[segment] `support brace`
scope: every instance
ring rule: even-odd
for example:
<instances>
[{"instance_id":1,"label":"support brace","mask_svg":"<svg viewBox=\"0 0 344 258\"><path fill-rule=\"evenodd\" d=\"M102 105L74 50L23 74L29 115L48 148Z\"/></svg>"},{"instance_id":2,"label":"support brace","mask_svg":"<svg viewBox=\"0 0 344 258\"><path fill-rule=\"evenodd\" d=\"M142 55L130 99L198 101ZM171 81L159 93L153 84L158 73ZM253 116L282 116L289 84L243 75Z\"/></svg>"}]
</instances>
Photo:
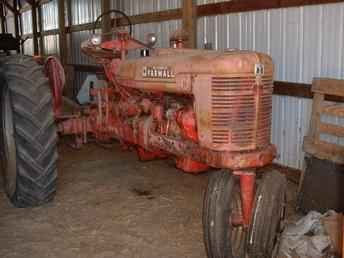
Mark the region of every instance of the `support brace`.
<instances>
[{"instance_id":1,"label":"support brace","mask_svg":"<svg viewBox=\"0 0 344 258\"><path fill-rule=\"evenodd\" d=\"M242 205L242 223L245 227L249 227L251 219L253 206L253 202L255 194L255 187L256 175L254 171L237 171L233 173L239 176L240 180L240 190Z\"/></svg>"}]
</instances>

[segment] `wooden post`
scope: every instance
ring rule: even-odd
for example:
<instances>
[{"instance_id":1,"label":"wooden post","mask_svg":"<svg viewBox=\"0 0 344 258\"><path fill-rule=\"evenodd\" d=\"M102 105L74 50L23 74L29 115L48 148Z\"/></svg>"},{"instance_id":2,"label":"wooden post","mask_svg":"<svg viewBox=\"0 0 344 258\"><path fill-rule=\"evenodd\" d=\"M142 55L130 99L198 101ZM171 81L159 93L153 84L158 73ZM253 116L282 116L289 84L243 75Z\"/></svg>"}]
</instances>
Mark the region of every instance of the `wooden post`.
<instances>
[{"instance_id":1,"label":"wooden post","mask_svg":"<svg viewBox=\"0 0 344 258\"><path fill-rule=\"evenodd\" d=\"M3 4L0 4L0 11L1 23L1 27L2 33L6 33L6 18L4 14L4 8Z\"/></svg>"},{"instance_id":2,"label":"wooden post","mask_svg":"<svg viewBox=\"0 0 344 258\"><path fill-rule=\"evenodd\" d=\"M31 8L32 12L32 23L33 41L33 45L34 55L39 55L38 39L37 34L38 34L37 29L37 4L38 6L37 0L32 0L32 4Z\"/></svg>"},{"instance_id":3,"label":"wooden post","mask_svg":"<svg viewBox=\"0 0 344 258\"><path fill-rule=\"evenodd\" d=\"M67 57L66 62L67 64L71 63L72 49L72 33L70 33L68 34L66 30L66 35ZM71 27L73 22L72 19L72 3L71 5L72 0L65 0L66 9L67 13L67 19L68 27Z\"/></svg>"},{"instance_id":4,"label":"wooden post","mask_svg":"<svg viewBox=\"0 0 344 258\"><path fill-rule=\"evenodd\" d=\"M22 16L21 13L18 17L19 21L19 32L20 36L23 36L24 32L23 34L23 25L22 20ZM21 53L24 54L24 44L21 44ZM18 1L18 6L20 11L22 7L21 1Z\"/></svg>"},{"instance_id":5,"label":"wooden post","mask_svg":"<svg viewBox=\"0 0 344 258\"><path fill-rule=\"evenodd\" d=\"M66 64L64 67L66 78L66 86L65 84L63 95L72 99L74 97L73 92L73 85L75 84L74 79L74 75L75 75L74 71L74 67L69 65L72 61L71 57L72 55L72 48L73 40L72 33L70 33L66 35L66 40L67 40L66 44L67 48L67 59L65 60ZM67 13L67 19L68 27L71 27L73 22L72 19L72 6L71 1L73 0L65 0L66 9Z\"/></svg>"},{"instance_id":6,"label":"wooden post","mask_svg":"<svg viewBox=\"0 0 344 258\"><path fill-rule=\"evenodd\" d=\"M102 17L102 33L109 33L111 30L111 17L110 15L106 15ZM110 10L110 1L106 0L102 0L101 3L101 11L102 13L107 12ZM109 40L111 39L111 35L104 35L102 38L102 40Z\"/></svg>"},{"instance_id":7,"label":"wooden post","mask_svg":"<svg viewBox=\"0 0 344 258\"><path fill-rule=\"evenodd\" d=\"M19 36L19 15L17 15L17 13L12 14L14 15L14 21L15 37L18 38L19 38L20 34ZM13 6L14 10L18 10L18 4L17 0L13 0Z\"/></svg>"},{"instance_id":8,"label":"wooden post","mask_svg":"<svg viewBox=\"0 0 344 258\"><path fill-rule=\"evenodd\" d=\"M16 14L18 13L13 13L14 17L14 26L15 32L15 36L18 40L20 38L19 29L19 21L20 15ZM18 10L18 4L17 0L13 0L13 6L14 10ZM17 51L18 55L20 52L20 47Z\"/></svg>"},{"instance_id":9,"label":"wooden post","mask_svg":"<svg viewBox=\"0 0 344 258\"><path fill-rule=\"evenodd\" d=\"M186 47L191 48L196 48L197 46L197 11L196 9L197 5L195 0L183 0L182 15L182 19L183 29L188 35L188 40L186 43Z\"/></svg>"},{"instance_id":10,"label":"wooden post","mask_svg":"<svg viewBox=\"0 0 344 258\"><path fill-rule=\"evenodd\" d=\"M42 10L42 6L40 3L37 7L38 13L38 23L40 34L39 41L40 55L43 56L44 56L45 52L44 39L43 33L42 32L44 31L43 24L43 19L42 14L43 16Z\"/></svg>"},{"instance_id":11,"label":"wooden post","mask_svg":"<svg viewBox=\"0 0 344 258\"><path fill-rule=\"evenodd\" d=\"M62 65L64 65L65 66L67 62L67 41L65 23L65 0L58 0L58 11L59 31L59 42L60 58Z\"/></svg>"}]
</instances>

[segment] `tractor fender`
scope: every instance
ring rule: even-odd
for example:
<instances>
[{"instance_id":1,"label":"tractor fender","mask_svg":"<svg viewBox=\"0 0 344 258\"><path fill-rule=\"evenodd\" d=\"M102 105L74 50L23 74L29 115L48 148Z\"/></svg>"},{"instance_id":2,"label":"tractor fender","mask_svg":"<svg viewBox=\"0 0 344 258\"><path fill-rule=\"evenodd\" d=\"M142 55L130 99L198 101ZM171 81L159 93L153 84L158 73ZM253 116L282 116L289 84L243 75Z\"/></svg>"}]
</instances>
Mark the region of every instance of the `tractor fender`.
<instances>
[{"instance_id":1,"label":"tractor fender","mask_svg":"<svg viewBox=\"0 0 344 258\"><path fill-rule=\"evenodd\" d=\"M62 95L66 80L65 76L65 72L63 67L59 59L53 56L50 56L46 59L45 64L45 73L49 80L50 87L52 91L53 99L53 109L55 117L59 116L61 114L63 105L63 99Z\"/></svg>"}]
</instances>

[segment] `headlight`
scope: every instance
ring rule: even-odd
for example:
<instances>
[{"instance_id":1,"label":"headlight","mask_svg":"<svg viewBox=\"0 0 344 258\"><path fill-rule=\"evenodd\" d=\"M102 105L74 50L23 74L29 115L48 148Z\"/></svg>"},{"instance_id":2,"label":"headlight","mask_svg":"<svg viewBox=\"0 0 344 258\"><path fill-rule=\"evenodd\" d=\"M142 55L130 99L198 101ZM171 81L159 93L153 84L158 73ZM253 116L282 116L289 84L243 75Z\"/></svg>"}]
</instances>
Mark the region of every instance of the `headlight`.
<instances>
[{"instance_id":1,"label":"headlight","mask_svg":"<svg viewBox=\"0 0 344 258\"><path fill-rule=\"evenodd\" d=\"M146 43L149 47L153 47L156 43L157 41L157 37L155 33L148 33L146 36Z\"/></svg>"},{"instance_id":2,"label":"headlight","mask_svg":"<svg viewBox=\"0 0 344 258\"><path fill-rule=\"evenodd\" d=\"M91 38L91 43L96 46L99 46L100 45L102 41L101 39L101 35L95 34L93 34Z\"/></svg>"}]
</instances>

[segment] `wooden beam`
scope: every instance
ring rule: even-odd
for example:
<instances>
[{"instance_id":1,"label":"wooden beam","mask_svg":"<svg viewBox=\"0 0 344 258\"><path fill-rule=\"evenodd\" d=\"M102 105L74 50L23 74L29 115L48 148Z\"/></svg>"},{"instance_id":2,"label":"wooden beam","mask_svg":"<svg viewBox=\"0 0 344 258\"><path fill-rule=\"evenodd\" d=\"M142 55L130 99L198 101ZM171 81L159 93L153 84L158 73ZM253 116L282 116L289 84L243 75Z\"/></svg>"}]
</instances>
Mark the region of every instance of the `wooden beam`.
<instances>
[{"instance_id":1,"label":"wooden beam","mask_svg":"<svg viewBox=\"0 0 344 258\"><path fill-rule=\"evenodd\" d=\"M19 32L19 19L18 21L20 14L18 10L18 0L13 0L13 6L14 10L18 11L14 13L14 25L15 33L15 37L18 38L20 37Z\"/></svg>"},{"instance_id":2,"label":"wooden beam","mask_svg":"<svg viewBox=\"0 0 344 258\"><path fill-rule=\"evenodd\" d=\"M42 6L40 5L37 6L38 16L38 22L39 30L41 33L44 29L43 24L43 19ZM39 41L40 55L44 56L45 54L44 37L45 36L40 33L39 37Z\"/></svg>"},{"instance_id":3,"label":"wooden beam","mask_svg":"<svg viewBox=\"0 0 344 258\"><path fill-rule=\"evenodd\" d=\"M65 4L67 13L67 20L68 26L71 26L73 22L72 19L72 0L65 0ZM73 39L71 34L70 34L66 36L67 44L67 53L68 57L66 61L66 63L70 63L70 61L72 54L72 41ZM66 32L67 34L67 30L66 28Z\"/></svg>"},{"instance_id":4,"label":"wooden beam","mask_svg":"<svg viewBox=\"0 0 344 258\"><path fill-rule=\"evenodd\" d=\"M312 91L317 93L326 94L330 94L338 96L344 97L344 80L333 79L325 78L315 78L313 81Z\"/></svg>"},{"instance_id":5,"label":"wooden beam","mask_svg":"<svg viewBox=\"0 0 344 258\"><path fill-rule=\"evenodd\" d=\"M18 18L19 18L19 27L20 35L22 39L24 38L23 27L22 17L21 12ZM24 44L21 44L20 49L22 54L24 54ZM20 10L22 6L21 1L18 1L18 5L19 9Z\"/></svg>"},{"instance_id":6,"label":"wooden beam","mask_svg":"<svg viewBox=\"0 0 344 258\"><path fill-rule=\"evenodd\" d=\"M16 13L14 13L14 24L15 36L18 40L20 37L19 29L20 31L19 24L20 13L19 11ZM13 0L13 8L16 10L18 10L18 0ZM17 51L18 55L20 53L20 49L18 49Z\"/></svg>"},{"instance_id":7,"label":"wooden beam","mask_svg":"<svg viewBox=\"0 0 344 258\"><path fill-rule=\"evenodd\" d=\"M73 87L75 75L73 67L71 67L65 66L66 84L63 94L68 97L73 98L74 94L73 91ZM73 38L71 34L67 34L66 37L66 49L67 55L66 64L70 63L72 58L72 42ZM74 0L65 0L66 13L66 17L68 25L69 27L73 23L72 18L72 1Z\"/></svg>"},{"instance_id":8,"label":"wooden beam","mask_svg":"<svg viewBox=\"0 0 344 258\"><path fill-rule=\"evenodd\" d=\"M58 16L59 30L59 34L60 58L62 65L65 65L67 62L67 53L68 55L67 48L67 41L66 32L65 13L65 0L58 0Z\"/></svg>"},{"instance_id":9,"label":"wooden beam","mask_svg":"<svg viewBox=\"0 0 344 258\"><path fill-rule=\"evenodd\" d=\"M313 98L313 94L311 90L311 84L298 83L282 81L274 81L274 94L279 95L289 96L296 97L309 98Z\"/></svg>"},{"instance_id":10,"label":"wooden beam","mask_svg":"<svg viewBox=\"0 0 344 258\"><path fill-rule=\"evenodd\" d=\"M337 3L344 2L343 0L264 0L258 0L254 1L250 0L235 0L231 1L201 5L200 4L197 8L198 17L219 15L224 14L253 11L273 9L295 7L324 4Z\"/></svg>"},{"instance_id":11,"label":"wooden beam","mask_svg":"<svg viewBox=\"0 0 344 258\"><path fill-rule=\"evenodd\" d=\"M0 13L1 25L1 29L2 33L6 33L7 30L6 25L6 18L4 12L4 8L3 4L0 4Z\"/></svg>"},{"instance_id":12,"label":"wooden beam","mask_svg":"<svg viewBox=\"0 0 344 258\"><path fill-rule=\"evenodd\" d=\"M38 39L37 24L38 26L37 19L37 0L32 0L31 10L32 18L32 23L33 41L33 45L34 55L39 55Z\"/></svg>"},{"instance_id":13,"label":"wooden beam","mask_svg":"<svg viewBox=\"0 0 344 258\"><path fill-rule=\"evenodd\" d=\"M291 82L279 81L275 81L274 84L274 94L279 95L295 97L312 99L313 98L312 85L310 84L299 83ZM337 96L331 95L325 95L325 100L329 101L340 102L344 102L344 97Z\"/></svg>"},{"instance_id":14,"label":"wooden beam","mask_svg":"<svg viewBox=\"0 0 344 258\"><path fill-rule=\"evenodd\" d=\"M109 15L104 15L101 20L101 25L103 35L105 33L109 33L111 30L111 14ZM106 0L101 0L101 12L104 13L109 11L110 9L110 1ZM102 36L102 40L106 40L104 41L111 39L111 35L109 34Z\"/></svg>"},{"instance_id":15,"label":"wooden beam","mask_svg":"<svg viewBox=\"0 0 344 258\"><path fill-rule=\"evenodd\" d=\"M197 48L197 12L196 8L197 4L195 0L183 0L182 15L182 21L183 29L188 35L188 39L186 43L186 47L191 48Z\"/></svg>"},{"instance_id":16,"label":"wooden beam","mask_svg":"<svg viewBox=\"0 0 344 258\"><path fill-rule=\"evenodd\" d=\"M182 17L182 9L172 9L168 10L142 14L130 16L129 17L133 25L138 24L150 23L167 21L181 19ZM120 21L115 21L120 25L126 25L126 19L122 18L118 20Z\"/></svg>"}]
</instances>

